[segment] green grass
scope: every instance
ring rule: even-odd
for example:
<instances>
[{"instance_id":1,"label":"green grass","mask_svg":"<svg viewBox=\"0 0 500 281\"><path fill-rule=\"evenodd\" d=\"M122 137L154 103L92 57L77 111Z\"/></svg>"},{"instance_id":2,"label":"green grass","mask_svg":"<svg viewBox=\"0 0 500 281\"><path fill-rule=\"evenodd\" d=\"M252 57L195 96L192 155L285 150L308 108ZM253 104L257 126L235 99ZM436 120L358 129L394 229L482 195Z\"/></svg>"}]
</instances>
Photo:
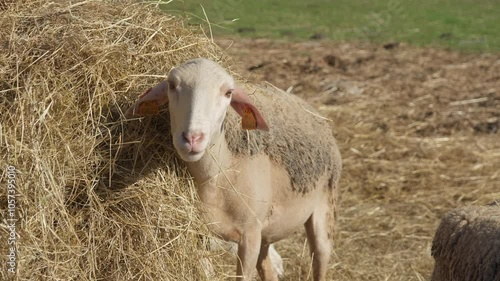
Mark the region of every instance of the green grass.
<instances>
[{"instance_id":1,"label":"green grass","mask_svg":"<svg viewBox=\"0 0 500 281\"><path fill-rule=\"evenodd\" d=\"M174 0L162 6L165 11L190 17L193 23L204 23L206 19L201 7L202 5L211 24L214 34L237 34L247 37L283 38L288 39L308 39L315 34L337 41L369 41L382 42L397 41L420 45L446 47L468 51L487 51L496 52L500 51L500 0L383 0L289 0L285 1L271 0L257 0L253 1L237 0Z\"/></svg>"}]
</instances>

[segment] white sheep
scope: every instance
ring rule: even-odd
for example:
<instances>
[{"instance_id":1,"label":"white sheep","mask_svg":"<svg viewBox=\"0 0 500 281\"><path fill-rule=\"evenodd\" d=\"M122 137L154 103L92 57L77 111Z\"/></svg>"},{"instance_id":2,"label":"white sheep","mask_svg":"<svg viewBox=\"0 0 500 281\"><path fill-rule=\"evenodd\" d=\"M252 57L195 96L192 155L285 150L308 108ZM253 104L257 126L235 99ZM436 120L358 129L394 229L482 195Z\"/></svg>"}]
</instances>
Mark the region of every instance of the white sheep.
<instances>
[{"instance_id":1,"label":"white sheep","mask_svg":"<svg viewBox=\"0 0 500 281\"><path fill-rule=\"evenodd\" d=\"M198 58L187 62L171 70L167 80L149 90L127 111L126 116L140 116L157 114L161 105L168 102L173 142L177 152L184 161L195 182L204 214L210 223L211 231L225 240L234 242L238 244L237 280L251 280L256 267L262 280L278 280L277 274L272 265L269 249L271 244L289 236L299 225L305 225L313 261L314 280L325 280L331 252L331 236L336 214L336 203L338 184L341 168L341 158L329 125L315 114L313 109L303 101L279 90L261 89L254 95L255 105L243 89L235 85L233 78L218 64L208 59ZM227 110L230 105L239 116L231 110ZM245 130L240 130L239 121Z\"/></svg>"}]
</instances>

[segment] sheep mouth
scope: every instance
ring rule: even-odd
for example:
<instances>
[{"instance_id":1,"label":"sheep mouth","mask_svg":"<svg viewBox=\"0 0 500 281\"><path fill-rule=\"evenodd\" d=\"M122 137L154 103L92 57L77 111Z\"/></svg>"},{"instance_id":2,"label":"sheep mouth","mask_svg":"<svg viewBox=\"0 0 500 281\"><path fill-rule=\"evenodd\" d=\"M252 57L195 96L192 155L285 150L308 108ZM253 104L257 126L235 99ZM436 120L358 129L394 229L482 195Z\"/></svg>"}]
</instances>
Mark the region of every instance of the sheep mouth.
<instances>
[{"instance_id":1,"label":"sheep mouth","mask_svg":"<svg viewBox=\"0 0 500 281\"><path fill-rule=\"evenodd\" d=\"M205 151L203 150L200 151L192 150L187 153L189 156L196 156L201 154Z\"/></svg>"},{"instance_id":2,"label":"sheep mouth","mask_svg":"<svg viewBox=\"0 0 500 281\"><path fill-rule=\"evenodd\" d=\"M182 153L178 152L181 157L183 161L188 162L196 162L202 158L204 154L205 150L198 151L194 151L193 150L189 151L186 151Z\"/></svg>"}]
</instances>

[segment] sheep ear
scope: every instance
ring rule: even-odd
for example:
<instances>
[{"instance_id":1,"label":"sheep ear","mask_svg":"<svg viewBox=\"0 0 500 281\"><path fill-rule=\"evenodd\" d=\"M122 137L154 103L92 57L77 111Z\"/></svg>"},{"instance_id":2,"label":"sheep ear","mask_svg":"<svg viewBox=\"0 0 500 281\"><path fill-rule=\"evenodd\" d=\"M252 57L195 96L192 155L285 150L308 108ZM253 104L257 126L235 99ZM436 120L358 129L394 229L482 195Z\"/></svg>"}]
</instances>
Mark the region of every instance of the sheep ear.
<instances>
[{"instance_id":1,"label":"sheep ear","mask_svg":"<svg viewBox=\"0 0 500 281\"><path fill-rule=\"evenodd\" d=\"M232 96L231 105L236 112L242 117L242 129L251 130L256 130L269 131L269 128L264 119L260 113L257 109L252 103L250 99L241 88L236 87L233 92Z\"/></svg>"},{"instance_id":2,"label":"sheep ear","mask_svg":"<svg viewBox=\"0 0 500 281\"><path fill-rule=\"evenodd\" d=\"M129 108L125 114L126 117L138 116L155 115L159 113L159 107L164 104L168 102L169 81L164 81L154 87L150 88L139 97L139 99L133 106Z\"/></svg>"}]
</instances>

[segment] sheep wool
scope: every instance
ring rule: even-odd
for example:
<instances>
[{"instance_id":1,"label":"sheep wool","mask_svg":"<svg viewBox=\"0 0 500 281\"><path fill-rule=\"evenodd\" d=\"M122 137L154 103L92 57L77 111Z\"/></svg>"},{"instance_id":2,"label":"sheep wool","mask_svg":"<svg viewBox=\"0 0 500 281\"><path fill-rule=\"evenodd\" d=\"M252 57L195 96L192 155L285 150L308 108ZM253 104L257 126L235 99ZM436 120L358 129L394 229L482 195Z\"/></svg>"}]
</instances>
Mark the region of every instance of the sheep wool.
<instances>
[{"instance_id":1,"label":"sheep wool","mask_svg":"<svg viewBox=\"0 0 500 281\"><path fill-rule=\"evenodd\" d=\"M313 187L312 183L316 181L326 172L334 175L331 180L330 188L334 188L340 176L341 166L340 154L327 121L320 117L311 106L301 99L277 89L269 87L257 87L253 90L247 88L247 93L252 94L255 105L263 115L270 127L270 132L265 132L254 130L250 131L241 129L240 118L233 110L229 109L225 121L225 136L230 150L234 155L242 154L248 156L256 155L262 151L275 161L285 167L289 174L292 185L295 191L303 193L309 192Z\"/></svg>"},{"instance_id":2,"label":"sheep wool","mask_svg":"<svg viewBox=\"0 0 500 281\"><path fill-rule=\"evenodd\" d=\"M434 239L432 247L432 255L435 259L435 268L430 281L500 281L500 206L496 205L467 207L453 210L446 214L442 220Z\"/></svg>"}]
</instances>

